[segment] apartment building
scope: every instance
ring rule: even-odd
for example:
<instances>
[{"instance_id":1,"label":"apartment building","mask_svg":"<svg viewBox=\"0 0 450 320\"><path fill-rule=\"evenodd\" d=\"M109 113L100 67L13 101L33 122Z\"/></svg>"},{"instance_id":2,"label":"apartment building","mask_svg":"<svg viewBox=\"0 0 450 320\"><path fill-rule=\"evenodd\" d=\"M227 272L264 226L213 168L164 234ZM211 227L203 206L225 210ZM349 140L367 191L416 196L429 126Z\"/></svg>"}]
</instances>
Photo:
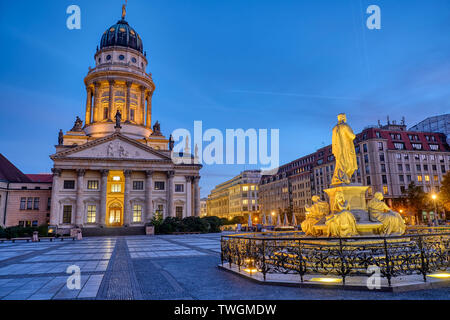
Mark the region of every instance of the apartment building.
<instances>
[{"instance_id":1,"label":"apartment building","mask_svg":"<svg viewBox=\"0 0 450 320\"><path fill-rule=\"evenodd\" d=\"M215 216L228 218L232 218L236 216L242 216L259 212L258 191L259 182L261 177L261 170L248 170L242 172L235 177L227 181L216 186L211 192L207 200L207 214L210 216Z\"/></svg>"}]
</instances>

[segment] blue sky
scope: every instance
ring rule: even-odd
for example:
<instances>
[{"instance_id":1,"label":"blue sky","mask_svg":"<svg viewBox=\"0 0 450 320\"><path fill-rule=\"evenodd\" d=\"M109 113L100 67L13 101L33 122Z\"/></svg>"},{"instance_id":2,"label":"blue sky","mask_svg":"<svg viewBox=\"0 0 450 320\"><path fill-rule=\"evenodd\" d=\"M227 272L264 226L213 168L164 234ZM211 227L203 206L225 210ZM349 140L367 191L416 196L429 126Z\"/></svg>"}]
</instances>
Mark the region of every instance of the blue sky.
<instances>
[{"instance_id":1,"label":"blue sky","mask_svg":"<svg viewBox=\"0 0 450 320\"><path fill-rule=\"evenodd\" d=\"M429 116L450 112L450 0L416 1L343 0L337 1L196 0L129 0L127 19L142 37L149 62L149 68L157 88L153 98L153 119L160 122L163 133L167 136L178 127L192 130L194 120L202 120L204 128L280 129L280 163L291 161L331 142L331 127L336 123L336 113L346 112L351 126L357 132L380 119L385 123L387 115L399 121L404 115L409 126ZM1 1L0 6L0 40L2 44L0 82L2 97L0 101L0 151L26 173L49 172L52 165L49 156L54 150L59 129L70 130L77 115L84 119L86 94L83 82L89 67L94 65L93 56L103 32L120 18L122 0L59 1ZM206 196L212 187L246 169L256 168L251 165L213 165L202 168L202 196ZM81 7L82 30L67 30L66 25L66 8L73 3ZM381 7L381 30L369 30L365 27L366 9L371 3Z\"/></svg>"}]
</instances>

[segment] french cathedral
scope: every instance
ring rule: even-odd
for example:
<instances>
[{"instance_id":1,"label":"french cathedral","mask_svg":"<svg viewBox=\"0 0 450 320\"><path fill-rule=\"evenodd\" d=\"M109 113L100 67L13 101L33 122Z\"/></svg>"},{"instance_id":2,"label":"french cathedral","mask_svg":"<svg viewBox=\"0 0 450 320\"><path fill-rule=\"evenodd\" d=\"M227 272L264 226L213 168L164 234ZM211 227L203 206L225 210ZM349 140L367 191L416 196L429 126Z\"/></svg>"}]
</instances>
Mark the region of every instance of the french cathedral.
<instances>
[{"instance_id":1,"label":"french cathedral","mask_svg":"<svg viewBox=\"0 0 450 320\"><path fill-rule=\"evenodd\" d=\"M84 80L87 95L84 124L78 116L72 129L65 133L60 130L56 152L50 156L53 162L53 180L51 202L50 224L60 229L86 228L111 228L144 227L157 212L164 217L177 217L200 216L199 172L202 166L195 161L181 162L174 161L173 147L174 142L171 136L168 140L161 132L160 125L157 121L152 126L152 99L155 89L151 74L146 72L148 62L141 37L128 23L123 12L122 19L104 32L95 54L95 68L90 68Z\"/></svg>"}]
</instances>

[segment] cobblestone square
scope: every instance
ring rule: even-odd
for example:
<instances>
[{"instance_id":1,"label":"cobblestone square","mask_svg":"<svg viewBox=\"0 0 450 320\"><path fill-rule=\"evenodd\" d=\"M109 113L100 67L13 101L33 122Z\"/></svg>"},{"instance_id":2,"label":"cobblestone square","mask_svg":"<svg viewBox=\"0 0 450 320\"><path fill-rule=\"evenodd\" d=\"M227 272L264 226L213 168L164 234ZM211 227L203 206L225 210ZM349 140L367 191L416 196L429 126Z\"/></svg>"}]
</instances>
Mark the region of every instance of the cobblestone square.
<instances>
[{"instance_id":1,"label":"cobblestone square","mask_svg":"<svg viewBox=\"0 0 450 320\"><path fill-rule=\"evenodd\" d=\"M278 299L381 299L385 300L400 299L450 299L450 288L395 293L303 288L261 285L220 270L216 267L220 261L220 234L203 234L201 235L183 235L135 236L99 238L85 238L81 241L0 244L0 300L94 299L146 299L150 300L165 299L207 300L212 299L261 299L265 300ZM80 267L81 274L80 289L69 290L67 286L67 280L70 274L66 273L68 267L73 265Z\"/></svg>"}]
</instances>

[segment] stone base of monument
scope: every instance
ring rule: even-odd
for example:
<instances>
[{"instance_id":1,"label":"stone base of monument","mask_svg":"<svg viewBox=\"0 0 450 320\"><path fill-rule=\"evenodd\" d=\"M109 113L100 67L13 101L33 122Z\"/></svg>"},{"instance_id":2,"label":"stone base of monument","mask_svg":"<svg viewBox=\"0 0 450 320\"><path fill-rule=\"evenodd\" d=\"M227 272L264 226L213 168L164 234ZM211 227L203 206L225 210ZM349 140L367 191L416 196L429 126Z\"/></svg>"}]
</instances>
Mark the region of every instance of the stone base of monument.
<instances>
[{"instance_id":1,"label":"stone base of monument","mask_svg":"<svg viewBox=\"0 0 450 320\"><path fill-rule=\"evenodd\" d=\"M366 291L397 292L402 292L429 289L435 289L439 288L450 287L450 278L436 278L428 275L425 283L422 276L415 274L396 277L391 279L391 285L390 287L386 278L381 278L378 286L374 288L372 285L377 284L372 281L368 281L368 276L350 276L346 278L344 283L340 277L331 275L313 274L303 276L303 282L298 274L266 274L265 280L262 273L257 270L240 269L234 265L230 266L226 263L223 265L218 265L218 268L235 274L263 285L273 285L295 287L317 288L321 289L325 288Z\"/></svg>"},{"instance_id":2,"label":"stone base of monument","mask_svg":"<svg viewBox=\"0 0 450 320\"><path fill-rule=\"evenodd\" d=\"M356 184L352 184L348 185L341 185L332 187L328 189L324 189L324 190L328 196L330 205L331 205L331 211L335 213L335 209L332 206L335 202L336 193L341 192L348 203L351 210L358 210L367 211L366 198L366 194L369 187Z\"/></svg>"},{"instance_id":3,"label":"stone base of monument","mask_svg":"<svg viewBox=\"0 0 450 320\"><path fill-rule=\"evenodd\" d=\"M328 196L331 212L336 213L337 211L332 206L335 201L336 193L342 193L350 208L350 211L356 219L356 227L359 235L363 236L372 235L380 235L383 230L383 225L378 221L371 221L369 213L367 210L366 198L366 194L369 187L358 184L351 184L349 185L344 185L336 186L324 190ZM314 226L316 232L321 235L326 235L326 231L325 218L324 218Z\"/></svg>"},{"instance_id":4,"label":"stone base of monument","mask_svg":"<svg viewBox=\"0 0 450 320\"><path fill-rule=\"evenodd\" d=\"M368 222L358 223L357 221L356 227L359 235L363 236L374 235L379 235L382 233L383 227L382 223L378 222L374 222L366 221ZM315 224L314 229L321 235L326 235L326 231L327 227L325 224Z\"/></svg>"}]
</instances>

